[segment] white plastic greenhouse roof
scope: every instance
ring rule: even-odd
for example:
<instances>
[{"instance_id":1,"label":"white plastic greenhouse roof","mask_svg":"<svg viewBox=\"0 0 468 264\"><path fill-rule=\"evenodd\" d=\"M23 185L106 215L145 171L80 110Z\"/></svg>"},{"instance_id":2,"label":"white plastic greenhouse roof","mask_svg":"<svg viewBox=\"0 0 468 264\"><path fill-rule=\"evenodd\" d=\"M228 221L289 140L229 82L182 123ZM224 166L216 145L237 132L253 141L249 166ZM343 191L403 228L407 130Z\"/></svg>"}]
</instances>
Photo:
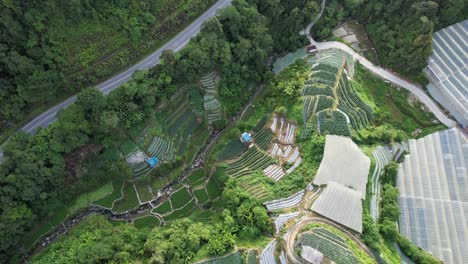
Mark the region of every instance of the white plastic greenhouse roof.
<instances>
[{"instance_id":1,"label":"white plastic greenhouse roof","mask_svg":"<svg viewBox=\"0 0 468 264\"><path fill-rule=\"evenodd\" d=\"M430 81L430 83L427 88L431 95L443 106L464 126L468 126L468 32L468 20L464 21L445 28L435 33L433 39L433 53L430 58L428 65L424 70Z\"/></svg>"},{"instance_id":2,"label":"white plastic greenhouse roof","mask_svg":"<svg viewBox=\"0 0 468 264\"><path fill-rule=\"evenodd\" d=\"M450 264L466 263L468 259L468 177L467 173L468 159L468 142L464 135L455 128L438 132L417 140L409 140L409 147L410 154L406 155L403 163L399 167L397 183L400 193L398 200L401 212L399 222L400 232L414 243L441 260L445 263Z\"/></svg>"},{"instance_id":3,"label":"white plastic greenhouse roof","mask_svg":"<svg viewBox=\"0 0 468 264\"><path fill-rule=\"evenodd\" d=\"M325 146L324 155L319 168L313 182L316 185L328 184L331 180L342 184L360 192L361 198L365 200L366 186L370 164L370 160L350 138L341 136L331 135L327 135Z\"/></svg>"},{"instance_id":4,"label":"white plastic greenhouse roof","mask_svg":"<svg viewBox=\"0 0 468 264\"><path fill-rule=\"evenodd\" d=\"M362 234L362 207L361 192L353 190L339 183L330 181L324 191L312 205L311 209L317 213L341 224Z\"/></svg>"}]
</instances>

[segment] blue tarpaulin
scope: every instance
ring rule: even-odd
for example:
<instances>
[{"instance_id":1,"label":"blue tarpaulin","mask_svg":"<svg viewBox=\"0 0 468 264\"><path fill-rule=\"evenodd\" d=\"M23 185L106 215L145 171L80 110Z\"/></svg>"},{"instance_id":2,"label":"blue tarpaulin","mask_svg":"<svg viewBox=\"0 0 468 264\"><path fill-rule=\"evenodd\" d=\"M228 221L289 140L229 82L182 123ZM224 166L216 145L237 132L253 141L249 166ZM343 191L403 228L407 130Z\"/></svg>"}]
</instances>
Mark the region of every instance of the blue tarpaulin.
<instances>
[{"instance_id":1,"label":"blue tarpaulin","mask_svg":"<svg viewBox=\"0 0 468 264\"><path fill-rule=\"evenodd\" d=\"M158 158L156 157L152 157L148 159L147 158L147 163L149 164L151 168L154 168L158 163Z\"/></svg>"},{"instance_id":2,"label":"blue tarpaulin","mask_svg":"<svg viewBox=\"0 0 468 264\"><path fill-rule=\"evenodd\" d=\"M251 142L251 137L248 133L244 132L242 135L242 140L245 142Z\"/></svg>"}]
</instances>

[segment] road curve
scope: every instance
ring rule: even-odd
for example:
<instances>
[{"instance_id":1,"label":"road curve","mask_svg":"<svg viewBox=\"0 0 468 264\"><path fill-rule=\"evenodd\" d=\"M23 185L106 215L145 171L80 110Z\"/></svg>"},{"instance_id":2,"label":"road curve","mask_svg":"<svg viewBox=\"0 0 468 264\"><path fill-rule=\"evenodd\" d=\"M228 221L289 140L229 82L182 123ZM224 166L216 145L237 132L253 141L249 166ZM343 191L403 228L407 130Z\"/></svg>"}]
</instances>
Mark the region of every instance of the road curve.
<instances>
[{"instance_id":1,"label":"road curve","mask_svg":"<svg viewBox=\"0 0 468 264\"><path fill-rule=\"evenodd\" d=\"M191 24L176 36L156 51L147 57L123 72L98 85L97 88L105 94L107 94L129 80L134 72L151 68L159 63L161 54L166 50L171 50L178 51L184 47L189 41L189 40L199 32L201 27L204 22L215 15L218 10L231 4L232 0L220 0L211 7ZM61 110L71 105L76 100L76 96L73 96L64 101L38 116L23 127L22 130L29 133L34 133L38 127L46 127L56 120L56 114Z\"/></svg>"},{"instance_id":2,"label":"road curve","mask_svg":"<svg viewBox=\"0 0 468 264\"><path fill-rule=\"evenodd\" d=\"M352 55L354 59L359 61L362 65L376 75L397 85L409 91L432 112L436 117L439 121L448 127L453 127L458 126L456 122L445 115L445 114L425 91L419 86L410 82L387 70L380 67L376 66L364 57L356 52L351 48L345 44L340 42L333 41L325 42L317 42L313 41L318 50L324 50L333 48L342 50Z\"/></svg>"}]
</instances>

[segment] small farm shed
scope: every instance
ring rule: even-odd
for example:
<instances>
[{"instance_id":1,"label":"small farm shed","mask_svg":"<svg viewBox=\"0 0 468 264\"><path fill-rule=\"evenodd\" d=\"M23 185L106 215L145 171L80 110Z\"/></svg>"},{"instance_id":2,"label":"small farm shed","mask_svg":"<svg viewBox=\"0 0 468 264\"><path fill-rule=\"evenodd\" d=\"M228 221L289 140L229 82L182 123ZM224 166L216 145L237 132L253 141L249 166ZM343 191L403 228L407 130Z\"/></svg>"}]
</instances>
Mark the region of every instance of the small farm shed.
<instances>
[{"instance_id":1,"label":"small farm shed","mask_svg":"<svg viewBox=\"0 0 468 264\"><path fill-rule=\"evenodd\" d=\"M152 157L146 160L146 162L151 166L149 167L153 168L157 165L159 161L157 157Z\"/></svg>"}]
</instances>

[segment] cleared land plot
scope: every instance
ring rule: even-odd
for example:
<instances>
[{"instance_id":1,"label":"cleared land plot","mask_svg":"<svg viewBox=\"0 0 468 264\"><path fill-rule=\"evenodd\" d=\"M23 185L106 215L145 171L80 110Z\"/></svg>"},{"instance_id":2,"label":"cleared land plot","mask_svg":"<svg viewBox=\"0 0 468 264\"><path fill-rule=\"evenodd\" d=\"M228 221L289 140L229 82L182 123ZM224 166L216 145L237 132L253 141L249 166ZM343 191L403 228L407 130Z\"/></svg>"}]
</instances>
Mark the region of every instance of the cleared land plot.
<instances>
[{"instance_id":1,"label":"cleared land plot","mask_svg":"<svg viewBox=\"0 0 468 264\"><path fill-rule=\"evenodd\" d=\"M193 186L196 185L197 185L203 182L206 176L206 174L204 170L202 169L200 169L195 171L184 180L189 184Z\"/></svg>"},{"instance_id":2,"label":"cleared land plot","mask_svg":"<svg viewBox=\"0 0 468 264\"><path fill-rule=\"evenodd\" d=\"M206 185L206 190L210 199L213 200L221 196L222 192L222 188L220 188L219 184L220 184L213 176L208 182Z\"/></svg>"},{"instance_id":3,"label":"cleared land plot","mask_svg":"<svg viewBox=\"0 0 468 264\"><path fill-rule=\"evenodd\" d=\"M136 181L134 184L137 190L141 203L149 201L153 199L154 195L151 191L149 185L146 181Z\"/></svg>"}]
</instances>

